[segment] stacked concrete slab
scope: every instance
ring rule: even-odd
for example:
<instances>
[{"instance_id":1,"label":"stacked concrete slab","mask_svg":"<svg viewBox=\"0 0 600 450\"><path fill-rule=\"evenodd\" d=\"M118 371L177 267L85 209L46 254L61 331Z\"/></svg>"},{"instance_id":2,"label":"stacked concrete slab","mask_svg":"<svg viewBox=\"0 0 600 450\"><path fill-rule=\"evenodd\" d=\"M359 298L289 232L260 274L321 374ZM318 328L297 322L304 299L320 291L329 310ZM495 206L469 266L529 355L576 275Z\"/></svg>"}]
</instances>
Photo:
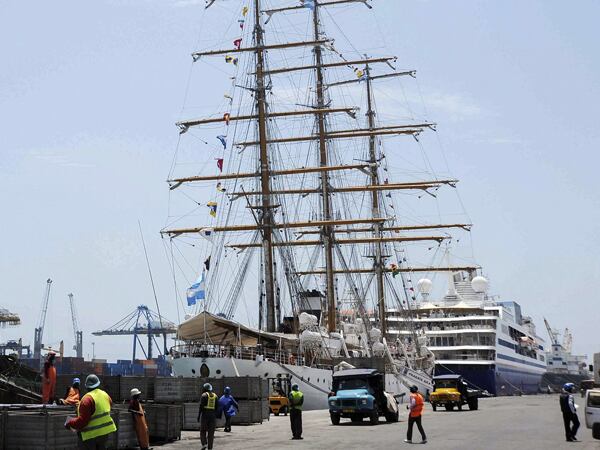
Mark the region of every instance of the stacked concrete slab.
<instances>
[{"instance_id":1,"label":"stacked concrete slab","mask_svg":"<svg viewBox=\"0 0 600 450\"><path fill-rule=\"evenodd\" d=\"M16 409L3 409L0 413L0 449L41 450L48 450L77 448L77 434L64 428L64 424L68 417L74 417L73 411L61 409L40 408ZM117 432L111 434L108 444L108 449L133 448L138 444L130 415L127 411L115 409L110 413L118 428Z\"/></svg>"}]
</instances>

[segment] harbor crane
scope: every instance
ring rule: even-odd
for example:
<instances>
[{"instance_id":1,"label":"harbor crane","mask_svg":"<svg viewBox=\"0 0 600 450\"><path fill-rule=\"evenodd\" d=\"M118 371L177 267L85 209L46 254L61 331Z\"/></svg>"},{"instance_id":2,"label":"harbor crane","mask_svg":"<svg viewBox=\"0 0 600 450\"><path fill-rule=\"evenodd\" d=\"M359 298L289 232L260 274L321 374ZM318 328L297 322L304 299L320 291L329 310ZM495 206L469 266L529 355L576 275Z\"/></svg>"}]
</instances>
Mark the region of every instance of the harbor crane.
<instances>
[{"instance_id":1,"label":"harbor crane","mask_svg":"<svg viewBox=\"0 0 600 450\"><path fill-rule=\"evenodd\" d=\"M41 312L40 319L38 325L35 329L34 340L34 359L41 359L41 353L43 345L42 343L43 335L47 312L50 295L52 281L49 277L46 282L46 287L43 299Z\"/></svg>"},{"instance_id":2,"label":"harbor crane","mask_svg":"<svg viewBox=\"0 0 600 450\"><path fill-rule=\"evenodd\" d=\"M79 328L76 309L72 293L68 294L70 305L71 314L75 340L75 343L72 350L75 350L77 358L83 358L83 332Z\"/></svg>"},{"instance_id":3,"label":"harbor crane","mask_svg":"<svg viewBox=\"0 0 600 450\"><path fill-rule=\"evenodd\" d=\"M93 332L92 334L96 336L105 336L109 335L114 336L133 335L133 351L132 360L135 361L136 357L136 351L138 343L146 359L153 359L153 341L161 355L160 346L156 341L156 337L162 335L163 339L163 354L168 353L167 344L167 334L176 334L177 330L176 325L172 322L167 320L144 305L141 305L118 322L105 330ZM147 335L147 345L145 350L140 336Z\"/></svg>"}]
</instances>

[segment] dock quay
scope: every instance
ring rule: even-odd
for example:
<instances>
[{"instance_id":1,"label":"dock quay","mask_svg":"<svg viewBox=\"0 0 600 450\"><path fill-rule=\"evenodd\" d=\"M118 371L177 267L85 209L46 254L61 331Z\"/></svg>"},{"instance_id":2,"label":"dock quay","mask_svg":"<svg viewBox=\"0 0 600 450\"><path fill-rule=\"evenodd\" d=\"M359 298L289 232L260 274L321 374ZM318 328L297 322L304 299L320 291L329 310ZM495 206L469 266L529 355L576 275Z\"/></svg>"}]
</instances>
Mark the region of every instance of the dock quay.
<instances>
[{"instance_id":1,"label":"dock quay","mask_svg":"<svg viewBox=\"0 0 600 450\"><path fill-rule=\"evenodd\" d=\"M480 400L480 409L476 411L433 411L428 403L423 417L423 423L429 442L422 448L446 450L502 450L525 449L529 450L600 449L600 442L593 439L584 422L582 400L575 399L581 406L579 416L582 425L578 434L579 443L565 443L562 418L558 402L558 395L543 395L486 398ZM235 426L230 434L218 429L215 435L214 450L248 450L277 449L328 450L389 449L412 448L403 442L406 436L406 411L401 410L401 420L397 423L381 423L374 427L365 422L358 424L343 422L336 427L331 424L327 410L303 412L303 441L291 440L289 417L281 416L277 417L271 416L268 422L252 426ZM180 440L160 448L166 449L197 449L201 447L198 432L184 431Z\"/></svg>"}]
</instances>

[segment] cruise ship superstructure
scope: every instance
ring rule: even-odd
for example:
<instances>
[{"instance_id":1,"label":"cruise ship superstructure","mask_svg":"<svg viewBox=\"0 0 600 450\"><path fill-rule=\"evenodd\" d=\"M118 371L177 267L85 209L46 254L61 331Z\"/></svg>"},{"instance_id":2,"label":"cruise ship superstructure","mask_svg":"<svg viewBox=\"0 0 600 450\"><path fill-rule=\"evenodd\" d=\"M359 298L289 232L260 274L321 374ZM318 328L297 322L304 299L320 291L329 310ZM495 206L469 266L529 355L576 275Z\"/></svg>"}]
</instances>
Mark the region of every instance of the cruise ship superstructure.
<instances>
[{"instance_id":1,"label":"cruise ship superstructure","mask_svg":"<svg viewBox=\"0 0 600 450\"><path fill-rule=\"evenodd\" d=\"M533 320L522 313L520 304L513 301L497 301L487 295L488 281L482 276L471 276L465 272L451 274L447 295L439 300L428 298L432 281L425 279L420 280L421 300L415 303L412 311L388 311L388 323L398 325L394 328L390 325L388 337L396 336L400 341L411 341L406 331L405 321L412 321L417 331L427 336L428 347L436 356L435 374L462 374L472 386L488 391L491 395L510 395L516 393L539 393L541 379L546 370L546 352L544 340L538 336Z\"/></svg>"}]
</instances>

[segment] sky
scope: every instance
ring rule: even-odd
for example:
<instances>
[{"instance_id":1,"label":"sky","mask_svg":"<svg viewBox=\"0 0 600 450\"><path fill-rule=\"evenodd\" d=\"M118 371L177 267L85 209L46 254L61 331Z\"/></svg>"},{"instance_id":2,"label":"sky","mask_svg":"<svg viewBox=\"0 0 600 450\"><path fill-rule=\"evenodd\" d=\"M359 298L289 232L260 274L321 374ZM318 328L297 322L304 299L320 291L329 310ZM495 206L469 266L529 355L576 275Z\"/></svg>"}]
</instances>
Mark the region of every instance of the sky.
<instances>
[{"instance_id":1,"label":"sky","mask_svg":"<svg viewBox=\"0 0 600 450\"><path fill-rule=\"evenodd\" d=\"M131 338L91 337L90 332L109 327L142 303L156 309L138 229L139 220L147 246L162 314L173 322L184 317L174 301L172 275L159 232L167 220L169 201L167 177L179 135L174 123L181 118L188 81L201 88L217 81L191 72L191 52L198 49L206 21L217 21L217 15L205 16L204 0L117 0L91 2L0 2L0 214L0 305L21 315L20 327L0 329L0 340L21 338L32 344L47 277L54 279L43 341L56 347L62 338L69 355L73 337L67 293L73 292L84 337L84 355L91 355L94 341L96 356L111 359L131 357ZM493 292L503 300L517 300L538 325L538 333L547 339L542 317L546 317L555 328L569 327L574 333L574 352L591 354L600 351L597 294L600 290L600 191L597 187L600 103L599 2L582 0L574 7L558 1L426 1L374 0L372 13L359 4L354 17L344 8L345 33L374 54L394 53L403 67L417 70L419 87L429 115L437 122L438 135L453 175L460 179L459 193L474 227L472 233L474 255L492 281ZM365 28L361 15L369 14L382 36L378 42ZM236 8L242 1L224 0L227 8Z\"/></svg>"}]
</instances>

